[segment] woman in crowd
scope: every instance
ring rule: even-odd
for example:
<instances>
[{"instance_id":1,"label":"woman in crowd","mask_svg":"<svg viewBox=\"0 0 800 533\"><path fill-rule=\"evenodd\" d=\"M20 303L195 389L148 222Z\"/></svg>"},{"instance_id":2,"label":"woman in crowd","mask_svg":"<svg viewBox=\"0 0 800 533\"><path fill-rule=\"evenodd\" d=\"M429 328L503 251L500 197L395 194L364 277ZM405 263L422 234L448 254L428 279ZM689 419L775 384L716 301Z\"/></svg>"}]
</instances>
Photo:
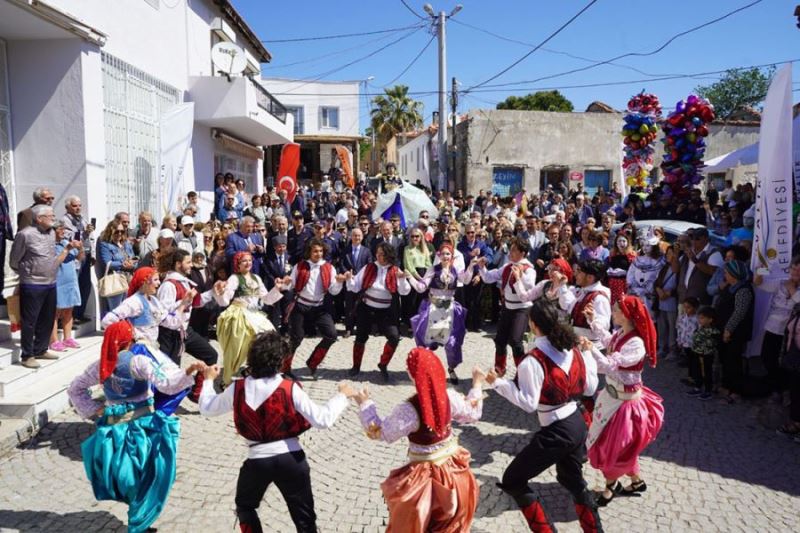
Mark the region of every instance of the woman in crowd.
<instances>
[{"instance_id":1,"label":"woman in crowd","mask_svg":"<svg viewBox=\"0 0 800 533\"><path fill-rule=\"evenodd\" d=\"M96 270L100 278L110 273L122 273L128 278L137 267L132 246L127 237L125 227L120 223L112 219L108 224L100 237L98 248L98 258ZM118 306L125 297L123 294L102 298L108 310Z\"/></svg>"},{"instance_id":2,"label":"woman in crowd","mask_svg":"<svg viewBox=\"0 0 800 533\"><path fill-rule=\"evenodd\" d=\"M74 338L72 330L73 322L73 308L81 304L80 288L78 282L78 274L81 263L84 259L85 255L83 246L74 247L70 246L70 242L65 236L65 228L62 221L56 221L53 226L55 230L56 247L55 247L57 258L66 252L63 260L58 267L56 283L57 290L56 317L51 338L50 350L59 352L71 348L81 348ZM59 319L61 321L63 332L63 339L59 342L57 332Z\"/></svg>"},{"instance_id":3,"label":"woman in crowd","mask_svg":"<svg viewBox=\"0 0 800 533\"><path fill-rule=\"evenodd\" d=\"M577 264L578 260L574 254L574 250L571 243L565 240L560 240L557 247L558 258L565 260L568 264L573 265Z\"/></svg>"},{"instance_id":4,"label":"woman in crowd","mask_svg":"<svg viewBox=\"0 0 800 533\"><path fill-rule=\"evenodd\" d=\"M615 236L614 243L609 255L607 277L608 275L608 285L611 291L611 305L617 302L626 292L627 286L626 279L627 273L631 264L636 258L637 254L633 248L629 234L621 232Z\"/></svg>"},{"instance_id":5,"label":"woman in crowd","mask_svg":"<svg viewBox=\"0 0 800 533\"><path fill-rule=\"evenodd\" d=\"M469 279L470 273L458 269L454 261L454 249L452 241L445 239L441 245L437 254L438 262L435 266L429 267L424 276L419 280L409 280L413 288L419 293L428 291L428 298L422 301L418 313L411 320L412 329L417 346L423 346L434 350L440 346L444 346L447 360L448 372L451 383L458 384L458 378L454 369L463 361L462 347L466 331L466 310L454 299L459 279L463 282Z\"/></svg>"},{"instance_id":6,"label":"woman in crowd","mask_svg":"<svg viewBox=\"0 0 800 533\"><path fill-rule=\"evenodd\" d=\"M161 229L168 229L174 232L178 231L178 227L177 218L173 215L165 215L162 220Z\"/></svg>"},{"instance_id":7,"label":"woman in crowd","mask_svg":"<svg viewBox=\"0 0 800 533\"><path fill-rule=\"evenodd\" d=\"M369 438L391 443L404 437L408 439L409 463L391 472L380 486L389 511L388 531L414 533L432 531L455 533L469 531L478 502L479 488L469 466L471 456L468 450L458 445L458 441L452 434L452 422L469 423L479 420L482 413L482 398L481 387L483 375L477 367L473 372L472 388L466 396L447 388L444 369L438 358L427 348L415 348L409 354L406 361L408 373L415 388L415 394L395 407L388 416L381 418L365 387L355 397L360 409L360 420Z\"/></svg>"},{"instance_id":8,"label":"woman in crowd","mask_svg":"<svg viewBox=\"0 0 800 533\"><path fill-rule=\"evenodd\" d=\"M662 398L644 385L641 376L647 359L653 368L657 362L657 341L655 327L645 304L637 296L624 296L612 308L612 321L618 328L613 335L595 319L594 307L591 303L586 306L584 313L592 331L605 349L605 354L586 338L581 338L581 349L591 354L595 359L599 373L605 374L607 385L599 394L593 412L593 419L586 442L590 464L605 476L605 487L598 499L598 505L605 506L619 493L631 494L644 492L648 488L640 474L639 455L657 436L663 423L664 411ZM632 483L624 488L618 478L628 476Z\"/></svg>"},{"instance_id":9,"label":"woman in crowd","mask_svg":"<svg viewBox=\"0 0 800 533\"><path fill-rule=\"evenodd\" d=\"M591 231L588 238L589 246L583 249L579 257L579 260L595 259L606 262L609 256L609 250L603 246L603 236L601 232L597 231Z\"/></svg>"},{"instance_id":10,"label":"woman in crowd","mask_svg":"<svg viewBox=\"0 0 800 533\"><path fill-rule=\"evenodd\" d=\"M283 496L296 529L301 533L316 533L317 529L309 466L298 436L312 427L322 429L330 428L349 405L347 399L357 394L348 384L340 383L336 394L322 407L314 403L299 384L281 375L279 371L290 348L288 340L275 331L259 333L249 346L247 356L248 376L218 395L214 393L213 382L220 372L217 365L205 369L205 380L199 403L201 415L218 416L232 411L236 431L248 443L248 457L240 469L235 498L236 511L242 531L246 533L262 533L262 527L257 510L269 485L275 483Z\"/></svg>"},{"instance_id":11,"label":"woman in crowd","mask_svg":"<svg viewBox=\"0 0 800 533\"><path fill-rule=\"evenodd\" d=\"M428 246L423 233L421 229L414 227L409 234L409 243L404 247L402 265L409 278L420 281L432 264L432 253L433 249ZM404 309L403 317L406 324L410 324L410 319L418 310L423 297L415 291L403 299Z\"/></svg>"},{"instance_id":12,"label":"woman in crowd","mask_svg":"<svg viewBox=\"0 0 800 533\"><path fill-rule=\"evenodd\" d=\"M752 335L754 291L750 279L750 272L746 262L739 260L734 260L724 263L724 285L714 306L716 310L718 322L722 330L722 345L719 353L722 371L722 385L718 390L726 403L736 403L740 398L743 387L743 352Z\"/></svg>"},{"instance_id":13,"label":"woman in crowd","mask_svg":"<svg viewBox=\"0 0 800 533\"><path fill-rule=\"evenodd\" d=\"M514 380L507 380L497 376L495 370L489 370L486 381L496 392L527 413L537 413L540 428L526 447L521 450L506 468L499 487L513 497L522 512L531 531L547 533L555 530L547 516L540 500L528 482L552 466L556 466L557 480L572 496L581 527L585 533L603 531L593 494L588 488L581 469L585 460L587 427L576 400L583 396L593 396L598 383L595 363L588 354L582 354L576 347L577 339L571 326L560 319L557 309L550 303L541 299L534 302L529 312L530 326L535 335L535 348L527 353L517 367L517 374Z\"/></svg>"},{"instance_id":14,"label":"woman in crowd","mask_svg":"<svg viewBox=\"0 0 800 533\"><path fill-rule=\"evenodd\" d=\"M217 337L224 356L223 383L227 386L246 362L250 345L258 333L276 330L273 325L261 310L261 305L272 305L282 298L283 280L276 279L274 288L268 292L260 277L252 273L253 258L249 252L237 252L233 258L233 273L225 283L218 283L214 286L216 302L222 307L228 307L217 319Z\"/></svg>"},{"instance_id":15,"label":"woman in crowd","mask_svg":"<svg viewBox=\"0 0 800 533\"><path fill-rule=\"evenodd\" d=\"M252 196L252 204L245 209L244 215L252 217L256 224L265 224L267 220L267 211L262 203L262 196L257 194Z\"/></svg>"},{"instance_id":16,"label":"woman in crowd","mask_svg":"<svg viewBox=\"0 0 800 533\"><path fill-rule=\"evenodd\" d=\"M589 239L592 232L591 228L585 225L580 228L579 233L579 240L573 246L575 256L580 257L584 249L590 248L591 246L590 239Z\"/></svg>"},{"instance_id":17,"label":"woman in crowd","mask_svg":"<svg viewBox=\"0 0 800 533\"><path fill-rule=\"evenodd\" d=\"M183 370L157 351L154 357L131 352L135 337L135 330L127 320L108 325L104 334L100 360L93 363L70 384L68 394L72 403L83 418L96 418L96 431L82 443L81 448L85 470L97 500L112 500L128 504L128 532L135 533L155 530L150 527L158 518L166 502L176 475L177 444L180 433L180 420L154 408L153 389L169 394L174 394L191 386L194 381L193 373L205 369L205 363L197 362ZM90 390L99 384L103 387L104 401L93 399Z\"/></svg>"}]
</instances>

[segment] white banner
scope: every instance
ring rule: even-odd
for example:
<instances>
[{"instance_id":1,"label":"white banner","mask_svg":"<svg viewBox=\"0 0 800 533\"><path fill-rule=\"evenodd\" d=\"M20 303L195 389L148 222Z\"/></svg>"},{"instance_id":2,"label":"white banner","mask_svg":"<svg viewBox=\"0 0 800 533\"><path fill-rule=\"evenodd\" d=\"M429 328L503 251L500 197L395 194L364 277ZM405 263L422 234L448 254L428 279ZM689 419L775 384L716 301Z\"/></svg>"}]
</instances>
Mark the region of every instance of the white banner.
<instances>
[{"instance_id":1,"label":"white banner","mask_svg":"<svg viewBox=\"0 0 800 533\"><path fill-rule=\"evenodd\" d=\"M160 199L162 207L162 215L182 211L182 203L185 198L184 171L187 154L191 145L192 139L194 119L194 103L190 102L174 105L161 116L159 125L160 131Z\"/></svg>"},{"instance_id":2,"label":"white banner","mask_svg":"<svg viewBox=\"0 0 800 533\"><path fill-rule=\"evenodd\" d=\"M770 85L761 119L758 161L755 225L751 261L751 269L764 280L760 288L756 289L753 336L746 352L747 355L760 355L763 336L763 326L774 293L763 289L776 288L780 282L788 278L791 261L793 184L792 107L792 72L790 63L777 72Z\"/></svg>"}]
</instances>

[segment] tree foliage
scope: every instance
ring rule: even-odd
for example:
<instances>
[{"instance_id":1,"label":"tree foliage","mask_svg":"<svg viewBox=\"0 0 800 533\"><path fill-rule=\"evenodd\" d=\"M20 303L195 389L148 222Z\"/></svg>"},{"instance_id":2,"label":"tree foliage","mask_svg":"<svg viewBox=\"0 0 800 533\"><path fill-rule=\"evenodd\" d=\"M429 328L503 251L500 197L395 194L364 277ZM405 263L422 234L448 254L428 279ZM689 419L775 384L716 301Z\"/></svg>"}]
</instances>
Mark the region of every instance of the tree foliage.
<instances>
[{"instance_id":1,"label":"tree foliage","mask_svg":"<svg viewBox=\"0 0 800 533\"><path fill-rule=\"evenodd\" d=\"M385 95L376 96L373 100L374 107L371 112L371 127L375 132L378 146L385 146L386 142L394 136L415 129L423 124L422 111L422 103L413 99L408 95L409 87L405 85L397 85L391 88L384 89Z\"/></svg>"},{"instance_id":2,"label":"tree foliage","mask_svg":"<svg viewBox=\"0 0 800 533\"><path fill-rule=\"evenodd\" d=\"M522 97L510 96L504 101L497 104L496 108L500 110L504 109L511 110L533 110L557 112L571 112L574 108L573 104L556 89L551 91L539 91Z\"/></svg>"},{"instance_id":3,"label":"tree foliage","mask_svg":"<svg viewBox=\"0 0 800 533\"><path fill-rule=\"evenodd\" d=\"M709 100L713 104L717 118L724 119L730 116L733 112L745 107L757 107L765 98L774 72L774 68L763 70L759 68L752 68L748 69L732 69L727 71L720 80L710 85L696 87L697 94Z\"/></svg>"}]
</instances>

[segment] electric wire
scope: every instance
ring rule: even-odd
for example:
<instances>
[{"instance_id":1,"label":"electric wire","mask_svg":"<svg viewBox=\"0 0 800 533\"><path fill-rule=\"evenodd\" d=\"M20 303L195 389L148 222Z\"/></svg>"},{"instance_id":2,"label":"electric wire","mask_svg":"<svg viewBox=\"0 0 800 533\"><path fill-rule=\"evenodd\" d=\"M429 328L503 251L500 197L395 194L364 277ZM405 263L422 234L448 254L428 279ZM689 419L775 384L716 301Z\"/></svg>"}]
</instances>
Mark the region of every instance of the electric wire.
<instances>
[{"instance_id":1,"label":"electric wire","mask_svg":"<svg viewBox=\"0 0 800 533\"><path fill-rule=\"evenodd\" d=\"M365 32L344 34L321 36L316 36L296 38L262 40L265 43L284 43L308 41L328 40L355 37L359 37L384 33L388 33L407 30L414 28L422 27L424 24L417 23L403 27L379 30L369 32Z\"/></svg>"},{"instance_id":2,"label":"electric wire","mask_svg":"<svg viewBox=\"0 0 800 533\"><path fill-rule=\"evenodd\" d=\"M559 34L596 3L599 0L592 0L579 11L535 47L511 64L493 76L463 91L465 93L485 85L501 76L519 64Z\"/></svg>"},{"instance_id":3,"label":"electric wire","mask_svg":"<svg viewBox=\"0 0 800 533\"><path fill-rule=\"evenodd\" d=\"M425 20L425 18L419 14L411 7L409 5L406 1L407 0L400 0L407 10L411 12L413 15L422 20Z\"/></svg>"},{"instance_id":4,"label":"electric wire","mask_svg":"<svg viewBox=\"0 0 800 533\"><path fill-rule=\"evenodd\" d=\"M434 40L436 39L436 35L433 35L420 51L404 69L396 76L390 81L385 84L385 86L390 86L402 77L419 59L429 47Z\"/></svg>"}]
</instances>

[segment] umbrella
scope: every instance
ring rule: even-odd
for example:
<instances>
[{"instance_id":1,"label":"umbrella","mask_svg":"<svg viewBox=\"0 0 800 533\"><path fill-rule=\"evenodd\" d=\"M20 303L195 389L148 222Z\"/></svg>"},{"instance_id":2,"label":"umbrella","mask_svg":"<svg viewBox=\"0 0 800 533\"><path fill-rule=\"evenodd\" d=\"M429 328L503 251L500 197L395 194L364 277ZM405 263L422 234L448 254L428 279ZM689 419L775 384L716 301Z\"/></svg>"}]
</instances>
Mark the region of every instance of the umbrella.
<instances>
[{"instance_id":1,"label":"umbrella","mask_svg":"<svg viewBox=\"0 0 800 533\"><path fill-rule=\"evenodd\" d=\"M438 215L438 211L424 190L418 188L403 180L399 186L389 191L380 194L373 215L373 219L381 218L387 221L393 214L399 214L402 228L406 228L409 223L413 223L419 219L419 213L426 210L434 220Z\"/></svg>"},{"instance_id":2,"label":"umbrella","mask_svg":"<svg viewBox=\"0 0 800 533\"><path fill-rule=\"evenodd\" d=\"M703 172L721 172L740 165L750 165L758 163L759 143L755 143L706 161ZM796 154L798 151L798 144L800 144L800 115L794 118L792 132L794 149Z\"/></svg>"}]
</instances>

